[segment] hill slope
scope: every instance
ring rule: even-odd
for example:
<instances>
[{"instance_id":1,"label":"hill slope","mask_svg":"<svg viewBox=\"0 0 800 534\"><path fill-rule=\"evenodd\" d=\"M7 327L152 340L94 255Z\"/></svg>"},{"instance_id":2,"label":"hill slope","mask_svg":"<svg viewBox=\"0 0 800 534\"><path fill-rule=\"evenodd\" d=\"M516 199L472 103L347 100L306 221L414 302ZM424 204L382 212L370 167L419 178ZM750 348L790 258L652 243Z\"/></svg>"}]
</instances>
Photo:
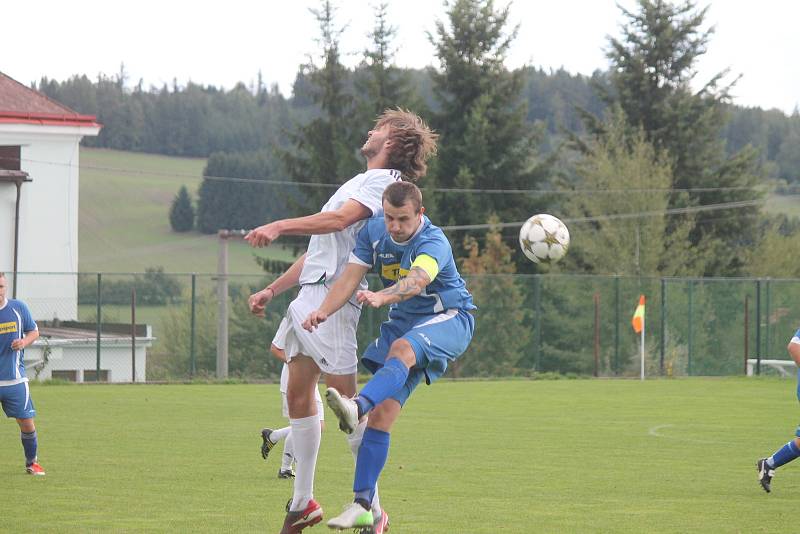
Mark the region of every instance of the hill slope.
<instances>
[{"instance_id":1,"label":"hill slope","mask_svg":"<svg viewBox=\"0 0 800 534\"><path fill-rule=\"evenodd\" d=\"M79 271L84 272L143 272L146 267L162 266L168 272L214 273L217 268L218 238L214 235L205 235L198 232L178 233L172 231L168 218L169 208L181 185L185 185L195 200L205 162L204 158L184 158L81 147L79 221ZM257 274L262 272L254 259L255 251L242 241L231 241L229 251L229 271L234 274ZM293 255L291 250L279 247L258 250L259 256L291 261Z\"/></svg>"}]
</instances>

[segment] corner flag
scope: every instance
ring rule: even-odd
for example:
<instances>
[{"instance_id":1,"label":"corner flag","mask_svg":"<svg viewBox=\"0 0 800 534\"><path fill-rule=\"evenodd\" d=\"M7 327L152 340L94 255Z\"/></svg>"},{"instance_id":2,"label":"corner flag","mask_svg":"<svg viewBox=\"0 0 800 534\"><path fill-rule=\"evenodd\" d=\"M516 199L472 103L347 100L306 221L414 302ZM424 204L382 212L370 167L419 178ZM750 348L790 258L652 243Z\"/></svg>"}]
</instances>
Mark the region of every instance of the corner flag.
<instances>
[{"instance_id":1,"label":"corner flag","mask_svg":"<svg viewBox=\"0 0 800 534\"><path fill-rule=\"evenodd\" d=\"M632 326L634 330L637 334L642 332L644 327L645 315L645 295L640 295L639 303L636 309L632 319Z\"/></svg>"}]
</instances>

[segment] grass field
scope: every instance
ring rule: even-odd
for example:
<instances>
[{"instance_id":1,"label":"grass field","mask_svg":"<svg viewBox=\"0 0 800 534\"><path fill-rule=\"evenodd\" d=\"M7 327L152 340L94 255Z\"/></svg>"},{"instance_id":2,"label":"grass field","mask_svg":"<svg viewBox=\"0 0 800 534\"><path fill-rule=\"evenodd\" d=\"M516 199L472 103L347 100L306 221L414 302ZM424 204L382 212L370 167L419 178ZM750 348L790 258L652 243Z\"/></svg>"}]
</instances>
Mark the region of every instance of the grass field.
<instances>
[{"instance_id":1,"label":"grass field","mask_svg":"<svg viewBox=\"0 0 800 534\"><path fill-rule=\"evenodd\" d=\"M195 200L205 164L205 159L182 158L109 150L81 148L81 164L79 218L79 271L84 272L143 272L146 267L163 266L166 272L214 273L217 268L218 241L216 235L205 235L198 232L176 233L171 230L168 217L170 205L181 185L185 185ZM241 241L231 241L229 249L229 272L243 274L256 274L262 271L253 258L253 249ZM292 252L277 246L259 250L259 256L288 260L292 259Z\"/></svg>"},{"instance_id":2,"label":"grass field","mask_svg":"<svg viewBox=\"0 0 800 534\"><path fill-rule=\"evenodd\" d=\"M783 532L791 522L800 488L800 464L780 469L769 496L758 487L754 462L760 456L770 454L793 435L797 414L793 380L731 378L634 381L614 380L447 382L420 388L394 429L392 450L382 480L382 500L391 517L393 533L598 532ZM259 427L281 424L278 388L274 385L32 386L37 408L41 461L48 474L36 480L23 472L17 427L9 419L0 433L0 470L5 500L20 511L4 515L4 527L10 532L278 532L292 483L277 479L278 458L261 461ZM328 411L317 477L316 495L330 519L351 499L352 458ZM322 525L307 532L327 532Z\"/></svg>"}]
</instances>

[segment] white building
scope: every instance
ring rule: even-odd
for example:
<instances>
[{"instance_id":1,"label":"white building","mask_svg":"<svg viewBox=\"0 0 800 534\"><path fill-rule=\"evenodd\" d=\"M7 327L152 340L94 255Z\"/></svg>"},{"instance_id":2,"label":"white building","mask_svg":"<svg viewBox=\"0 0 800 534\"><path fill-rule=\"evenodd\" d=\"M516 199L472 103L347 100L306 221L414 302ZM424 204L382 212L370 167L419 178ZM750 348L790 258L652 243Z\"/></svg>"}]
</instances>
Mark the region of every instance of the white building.
<instances>
[{"instance_id":1,"label":"white building","mask_svg":"<svg viewBox=\"0 0 800 534\"><path fill-rule=\"evenodd\" d=\"M58 378L80 382L96 380L98 344L94 324L78 323L78 216L79 194L79 143L84 136L97 136L101 128L95 117L80 114L19 83L0 72L0 271L5 272L9 287L8 296L19 298L27 304L39 326L41 338L25 351L27 375L32 379ZM129 325L103 325L100 345L100 381L127 382L134 380L145 381L146 349L151 346L153 339L149 325L140 325L132 341Z\"/></svg>"},{"instance_id":2,"label":"white building","mask_svg":"<svg viewBox=\"0 0 800 534\"><path fill-rule=\"evenodd\" d=\"M77 277L72 274L41 276L18 275L15 288L13 273L76 273L78 269L79 144L84 135L97 136L101 127L94 116L81 115L12 79L0 72L0 270L8 274L10 296L17 295L26 301L35 319L77 320ZM20 171L27 173L29 181L18 186ZM18 243L15 266L15 243Z\"/></svg>"}]
</instances>

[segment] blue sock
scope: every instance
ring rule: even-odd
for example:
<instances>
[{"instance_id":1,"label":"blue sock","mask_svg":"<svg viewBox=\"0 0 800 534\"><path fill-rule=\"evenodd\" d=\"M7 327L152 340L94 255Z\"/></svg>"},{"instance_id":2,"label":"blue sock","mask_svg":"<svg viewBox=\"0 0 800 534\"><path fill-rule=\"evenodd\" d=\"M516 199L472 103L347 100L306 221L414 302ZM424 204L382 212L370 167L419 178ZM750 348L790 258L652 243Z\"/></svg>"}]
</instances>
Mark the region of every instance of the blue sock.
<instances>
[{"instance_id":1,"label":"blue sock","mask_svg":"<svg viewBox=\"0 0 800 534\"><path fill-rule=\"evenodd\" d=\"M776 468L786 464L799 457L800 457L800 450L796 445L794 440L791 440L768 459L767 462L771 467Z\"/></svg>"},{"instance_id":2,"label":"blue sock","mask_svg":"<svg viewBox=\"0 0 800 534\"><path fill-rule=\"evenodd\" d=\"M26 460L26 466L31 465L36 460L37 454L37 434L35 430L31 433L21 432L21 439L25 454Z\"/></svg>"},{"instance_id":3,"label":"blue sock","mask_svg":"<svg viewBox=\"0 0 800 534\"><path fill-rule=\"evenodd\" d=\"M404 386L409 374L409 370L403 362L396 358L390 357L384 366L379 370L374 375L361 391L356 401L359 406L359 416L363 415L396 393Z\"/></svg>"},{"instance_id":4,"label":"blue sock","mask_svg":"<svg viewBox=\"0 0 800 534\"><path fill-rule=\"evenodd\" d=\"M388 457L390 438L390 433L371 428L367 428L364 433L358 453L353 487L356 499L371 504L374 494L378 479Z\"/></svg>"}]
</instances>

